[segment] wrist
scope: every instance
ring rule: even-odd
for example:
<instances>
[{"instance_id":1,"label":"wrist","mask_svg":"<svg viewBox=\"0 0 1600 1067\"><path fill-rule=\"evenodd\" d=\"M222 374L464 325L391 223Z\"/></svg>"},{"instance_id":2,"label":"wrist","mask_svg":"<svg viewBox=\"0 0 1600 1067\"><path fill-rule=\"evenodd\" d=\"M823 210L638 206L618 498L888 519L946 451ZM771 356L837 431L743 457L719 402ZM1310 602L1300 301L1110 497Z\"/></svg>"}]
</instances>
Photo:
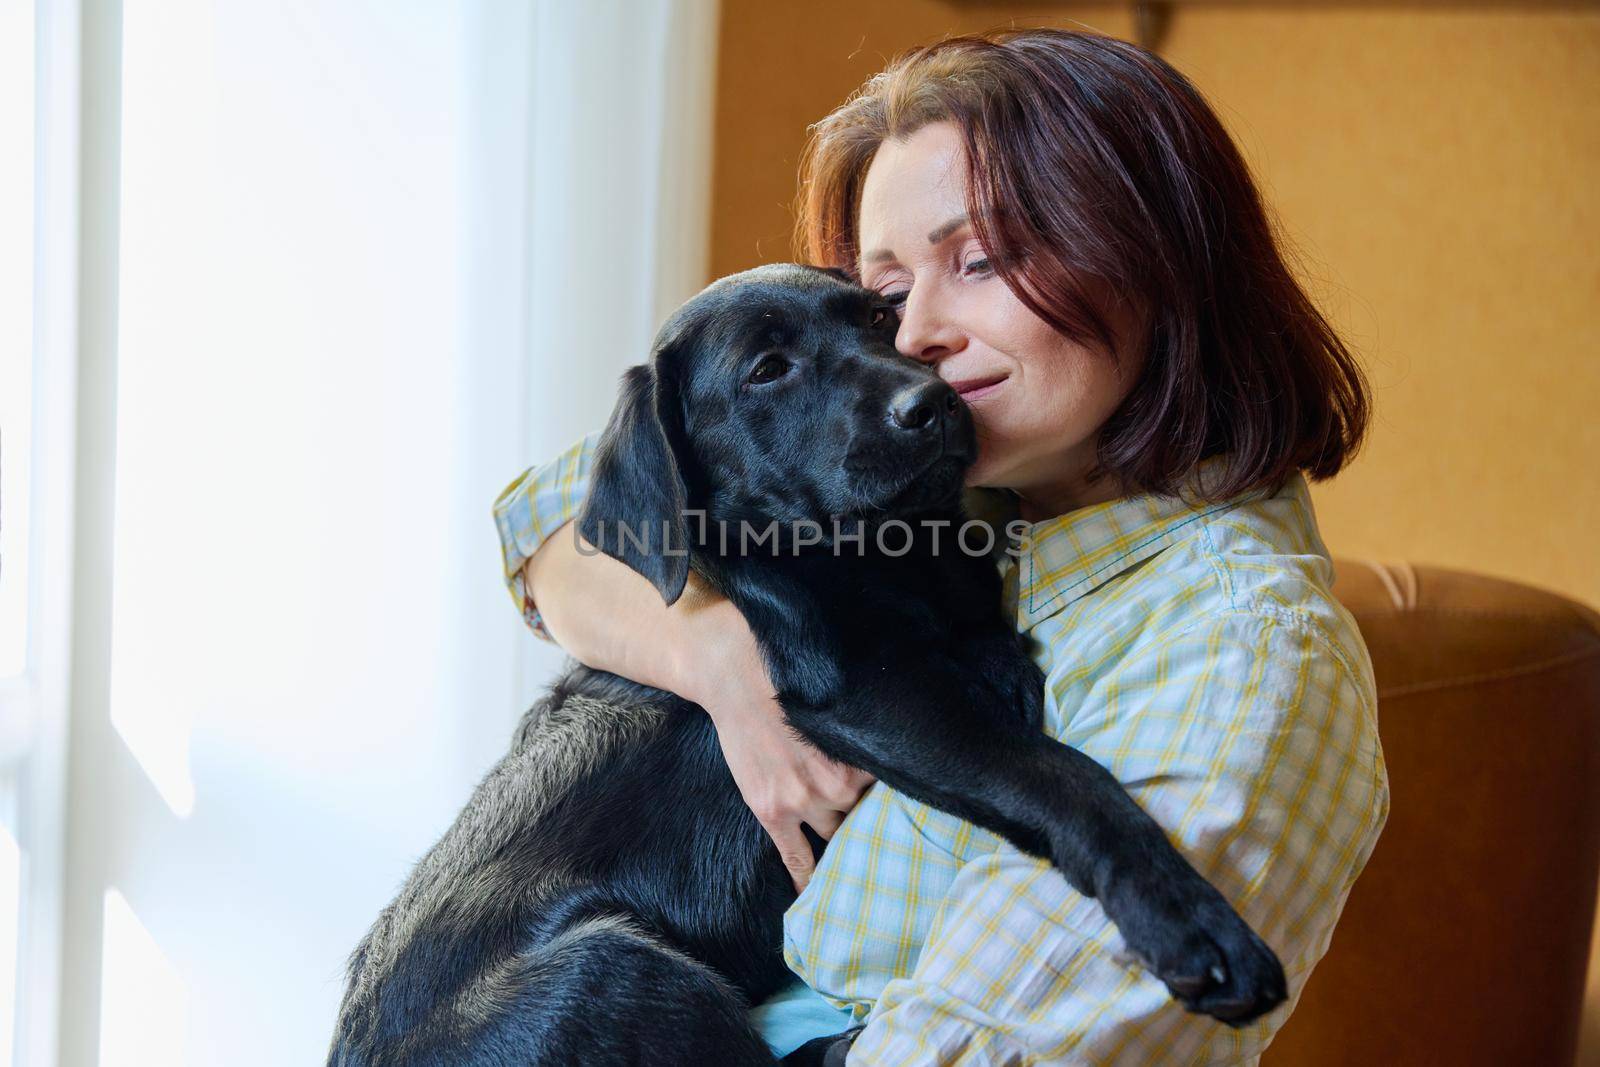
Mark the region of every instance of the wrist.
<instances>
[{"instance_id":1,"label":"wrist","mask_svg":"<svg viewBox=\"0 0 1600 1067\"><path fill-rule=\"evenodd\" d=\"M746 658L745 644L752 640L746 623L734 605L692 571L684 594L669 612L668 664L666 668L672 681L672 692L703 706L716 719L718 709L726 706L731 689L742 681L741 661Z\"/></svg>"}]
</instances>

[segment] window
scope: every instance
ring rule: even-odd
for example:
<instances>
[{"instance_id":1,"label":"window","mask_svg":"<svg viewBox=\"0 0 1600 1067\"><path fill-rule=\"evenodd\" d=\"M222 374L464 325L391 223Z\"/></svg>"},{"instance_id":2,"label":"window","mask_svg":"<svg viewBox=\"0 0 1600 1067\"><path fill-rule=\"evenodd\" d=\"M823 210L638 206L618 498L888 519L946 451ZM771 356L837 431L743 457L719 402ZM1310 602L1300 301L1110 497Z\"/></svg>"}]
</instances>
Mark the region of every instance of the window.
<instances>
[{"instance_id":1,"label":"window","mask_svg":"<svg viewBox=\"0 0 1600 1067\"><path fill-rule=\"evenodd\" d=\"M32 718L26 675L28 665L30 576L29 560L32 411L35 112L33 3L29 0L0 0L0 1067L11 1065L14 1045L23 855L16 836L17 794L13 769L29 742Z\"/></svg>"},{"instance_id":2,"label":"window","mask_svg":"<svg viewBox=\"0 0 1600 1067\"><path fill-rule=\"evenodd\" d=\"M34 41L32 4L23 0L0 0L0 679L14 679L25 672L28 634L28 593L29 492L33 341L33 302Z\"/></svg>"}]
</instances>

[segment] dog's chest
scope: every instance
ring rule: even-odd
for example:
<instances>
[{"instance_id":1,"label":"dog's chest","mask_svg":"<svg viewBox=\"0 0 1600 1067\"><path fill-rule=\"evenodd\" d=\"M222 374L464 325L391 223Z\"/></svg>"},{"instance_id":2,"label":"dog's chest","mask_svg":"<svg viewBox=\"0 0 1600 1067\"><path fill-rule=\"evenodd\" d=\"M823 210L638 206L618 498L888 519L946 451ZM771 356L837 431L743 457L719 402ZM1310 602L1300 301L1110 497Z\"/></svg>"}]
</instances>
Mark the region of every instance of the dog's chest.
<instances>
[{"instance_id":1,"label":"dog's chest","mask_svg":"<svg viewBox=\"0 0 1600 1067\"><path fill-rule=\"evenodd\" d=\"M829 567L818 566L803 580L818 600L820 613L848 645L913 640L924 645L963 639L974 631L1005 624L999 608L1002 595L1001 578L991 563L982 559L946 558L929 554L832 560Z\"/></svg>"}]
</instances>

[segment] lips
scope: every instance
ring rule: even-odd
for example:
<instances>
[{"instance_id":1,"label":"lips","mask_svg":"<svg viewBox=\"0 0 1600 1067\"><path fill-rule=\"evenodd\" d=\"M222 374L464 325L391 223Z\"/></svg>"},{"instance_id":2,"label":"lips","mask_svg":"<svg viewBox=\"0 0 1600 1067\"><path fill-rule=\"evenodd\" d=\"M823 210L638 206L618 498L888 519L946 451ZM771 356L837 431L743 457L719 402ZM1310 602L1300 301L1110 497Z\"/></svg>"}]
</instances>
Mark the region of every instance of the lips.
<instances>
[{"instance_id":1,"label":"lips","mask_svg":"<svg viewBox=\"0 0 1600 1067\"><path fill-rule=\"evenodd\" d=\"M983 392L1005 380L1009 375L1003 374L985 376L948 382L964 400L973 396Z\"/></svg>"}]
</instances>

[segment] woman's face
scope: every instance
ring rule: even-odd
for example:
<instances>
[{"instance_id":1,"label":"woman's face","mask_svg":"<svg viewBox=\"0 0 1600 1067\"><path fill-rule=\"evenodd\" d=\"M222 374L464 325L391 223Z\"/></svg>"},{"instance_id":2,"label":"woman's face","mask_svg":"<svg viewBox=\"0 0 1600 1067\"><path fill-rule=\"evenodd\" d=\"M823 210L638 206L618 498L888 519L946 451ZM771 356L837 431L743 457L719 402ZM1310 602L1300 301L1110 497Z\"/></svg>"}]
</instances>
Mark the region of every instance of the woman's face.
<instances>
[{"instance_id":1,"label":"woman's face","mask_svg":"<svg viewBox=\"0 0 1600 1067\"><path fill-rule=\"evenodd\" d=\"M948 121L927 125L904 140L881 144L864 181L859 221L860 273L863 284L902 306L896 345L903 354L930 364L964 396L974 416L980 453L966 480L969 485L1011 488L1020 495L1022 518L1035 521L1122 494L1110 478L1089 484L1099 430L1125 397L1140 367L1126 343L1132 323L1110 318L1125 353L1121 365L1106 352L1063 337L1021 303L995 272L966 219L967 160L960 130Z\"/></svg>"}]
</instances>

